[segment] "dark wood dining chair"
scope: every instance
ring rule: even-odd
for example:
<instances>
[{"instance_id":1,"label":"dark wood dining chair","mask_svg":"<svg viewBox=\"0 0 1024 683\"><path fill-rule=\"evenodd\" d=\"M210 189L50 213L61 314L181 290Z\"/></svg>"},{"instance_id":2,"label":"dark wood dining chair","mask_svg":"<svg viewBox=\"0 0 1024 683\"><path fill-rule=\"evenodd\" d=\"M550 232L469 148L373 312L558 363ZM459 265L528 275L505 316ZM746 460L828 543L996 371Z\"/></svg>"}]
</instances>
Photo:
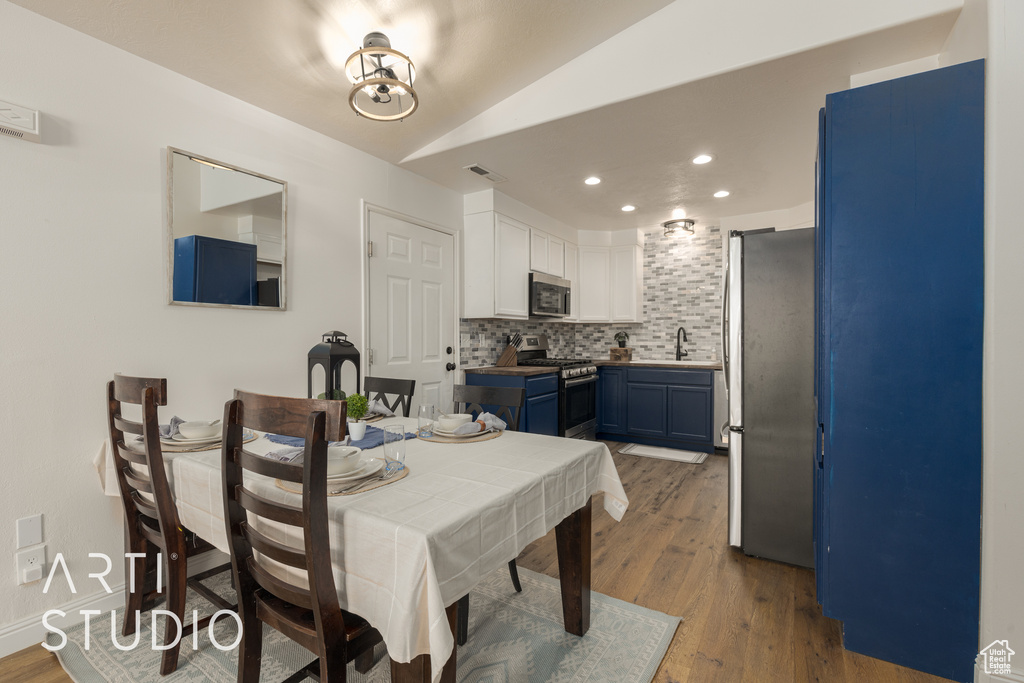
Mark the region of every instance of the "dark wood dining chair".
<instances>
[{"instance_id":1,"label":"dark wood dining chair","mask_svg":"<svg viewBox=\"0 0 1024 683\"><path fill-rule=\"evenodd\" d=\"M454 385L453 395L457 412L476 414L483 412L490 412L505 421L509 430L517 432L525 401L525 388ZM460 599L458 611L456 640L459 645L464 645L468 639L469 594ZM516 592L522 592L516 561L512 559L508 564L510 576Z\"/></svg>"},{"instance_id":2,"label":"dark wood dining chair","mask_svg":"<svg viewBox=\"0 0 1024 683\"><path fill-rule=\"evenodd\" d=\"M380 400L393 412L397 413L398 406L402 407L404 416L409 417L411 409L411 401L415 388L415 380L408 380L367 376L364 381L364 389L366 397L371 400ZM387 394L393 395L394 399L388 399Z\"/></svg>"},{"instance_id":3,"label":"dark wood dining chair","mask_svg":"<svg viewBox=\"0 0 1024 683\"><path fill-rule=\"evenodd\" d=\"M163 595L166 599L165 609L174 614L183 625L187 586L221 609L235 610L235 606L199 582L231 567L226 563L188 579L188 559L215 549L209 543L181 525L167 478L160 439L157 407L166 405L167 390L166 379L133 377L118 374L107 384L108 422L113 458L125 516L125 543L126 605L122 630L123 637L135 633L137 626L136 613L152 608L161 595L156 584L157 563L162 561L166 576ZM181 642L195 630L204 628L212 618L212 614L182 627L180 642L163 652L160 673L166 675L176 670ZM122 413L122 404L141 405L142 422L127 419ZM173 641L178 629L172 626L172 617L166 616L164 645ZM142 436L141 443L125 435ZM132 465L146 467L144 471Z\"/></svg>"},{"instance_id":4,"label":"dark wood dining chair","mask_svg":"<svg viewBox=\"0 0 1024 683\"><path fill-rule=\"evenodd\" d=\"M506 422L508 430L518 431L519 423L525 400L525 389L520 388L461 385L455 385L453 389L453 396L457 412L476 414L483 412L490 412Z\"/></svg>"},{"instance_id":5,"label":"dark wood dining chair","mask_svg":"<svg viewBox=\"0 0 1024 683\"><path fill-rule=\"evenodd\" d=\"M327 488L327 443L344 439L347 402L265 396L236 390L234 398L224 406L225 438L222 455L222 475L226 523L243 630L239 653L239 683L258 683L262 650L262 629L264 622L301 645L318 657L287 681L319 676L321 683L345 682L347 663L355 658L357 670L364 673L372 667L374 645L382 638L363 618L341 609L332 570L328 525ZM243 428L306 439L302 464L272 460L252 453L243 447ZM302 486L301 505L275 502L248 488L254 473ZM272 539L260 531L261 519L302 529L302 547L290 547ZM297 585L276 576L269 560L306 571L306 585Z\"/></svg>"}]
</instances>

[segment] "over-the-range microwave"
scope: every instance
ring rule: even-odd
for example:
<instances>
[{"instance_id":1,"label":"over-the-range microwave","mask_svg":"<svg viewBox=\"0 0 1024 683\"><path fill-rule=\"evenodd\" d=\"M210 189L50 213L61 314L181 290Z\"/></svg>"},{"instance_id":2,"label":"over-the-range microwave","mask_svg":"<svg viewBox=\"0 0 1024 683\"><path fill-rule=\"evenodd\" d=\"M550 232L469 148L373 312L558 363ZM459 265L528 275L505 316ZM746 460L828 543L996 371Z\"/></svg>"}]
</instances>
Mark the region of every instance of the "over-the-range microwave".
<instances>
[{"instance_id":1,"label":"over-the-range microwave","mask_svg":"<svg viewBox=\"0 0 1024 683\"><path fill-rule=\"evenodd\" d=\"M567 280L540 273L530 273L529 284L530 316L549 317L555 317L560 318L569 316L571 312L571 283Z\"/></svg>"}]
</instances>

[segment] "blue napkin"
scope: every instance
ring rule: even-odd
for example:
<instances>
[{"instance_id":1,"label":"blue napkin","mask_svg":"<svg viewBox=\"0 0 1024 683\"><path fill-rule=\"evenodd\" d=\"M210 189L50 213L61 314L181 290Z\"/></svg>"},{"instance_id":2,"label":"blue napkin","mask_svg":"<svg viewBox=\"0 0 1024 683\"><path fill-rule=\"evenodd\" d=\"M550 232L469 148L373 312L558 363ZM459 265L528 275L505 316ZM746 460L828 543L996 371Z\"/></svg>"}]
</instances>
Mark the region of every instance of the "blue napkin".
<instances>
[{"instance_id":1,"label":"blue napkin","mask_svg":"<svg viewBox=\"0 0 1024 683\"><path fill-rule=\"evenodd\" d=\"M351 441L347 444L364 450L371 449L383 445L384 441L384 430L371 426L367 426L365 435L363 439L356 441ZM266 438L272 442L294 447L304 447L305 443L303 438L299 437L292 437L273 434L267 434ZM406 432L405 439L411 439L416 437L414 432ZM331 445L346 445L341 442L331 442Z\"/></svg>"}]
</instances>

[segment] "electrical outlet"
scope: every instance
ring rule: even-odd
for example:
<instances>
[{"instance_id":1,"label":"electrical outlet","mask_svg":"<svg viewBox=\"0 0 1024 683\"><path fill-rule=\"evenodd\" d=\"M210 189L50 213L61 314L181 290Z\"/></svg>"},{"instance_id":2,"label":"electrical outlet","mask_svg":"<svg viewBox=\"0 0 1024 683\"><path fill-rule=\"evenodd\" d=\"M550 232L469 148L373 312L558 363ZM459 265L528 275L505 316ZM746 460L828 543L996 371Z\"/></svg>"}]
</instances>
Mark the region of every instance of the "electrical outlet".
<instances>
[{"instance_id":1,"label":"electrical outlet","mask_svg":"<svg viewBox=\"0 0 1024 683\"><path fill-rule=\"evenodd\" d=\"M45 545L41 545L23 550L16 553L17 575L19 585L30 583L41 579L46 560L46 549Z\"/></svg>"}]
</instances>

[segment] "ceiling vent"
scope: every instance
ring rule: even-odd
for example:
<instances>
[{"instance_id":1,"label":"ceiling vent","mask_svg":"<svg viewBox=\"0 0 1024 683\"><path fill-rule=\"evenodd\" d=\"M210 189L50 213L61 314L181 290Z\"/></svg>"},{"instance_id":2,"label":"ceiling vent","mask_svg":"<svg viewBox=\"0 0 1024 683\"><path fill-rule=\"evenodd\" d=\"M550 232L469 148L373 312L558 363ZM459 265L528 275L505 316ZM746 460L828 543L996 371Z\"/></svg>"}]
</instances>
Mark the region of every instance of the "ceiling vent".
<instances>
[{"instance_id":1,"label":"ceiling vent","mask_svg":"<svg viewBox=\"0 0 1024 683\"><path fill-rule=\"evenodd\" d=\"M507 178L485 168L477 164L472 164L464 167L467 170L471 171L471 172L489 180L494 183L506 182Z\"/></svg>"},{"instance_id":2,"label":"ceiling vent","mask_svg":"<svg viewBox=\"0 0 1024 683\"><path fill-rule=\"evenodd\" d=\"M39 142L39 112L6 102L0 101L0 135L8 136L35 142Z\"/></svg>"}]
</instances>

